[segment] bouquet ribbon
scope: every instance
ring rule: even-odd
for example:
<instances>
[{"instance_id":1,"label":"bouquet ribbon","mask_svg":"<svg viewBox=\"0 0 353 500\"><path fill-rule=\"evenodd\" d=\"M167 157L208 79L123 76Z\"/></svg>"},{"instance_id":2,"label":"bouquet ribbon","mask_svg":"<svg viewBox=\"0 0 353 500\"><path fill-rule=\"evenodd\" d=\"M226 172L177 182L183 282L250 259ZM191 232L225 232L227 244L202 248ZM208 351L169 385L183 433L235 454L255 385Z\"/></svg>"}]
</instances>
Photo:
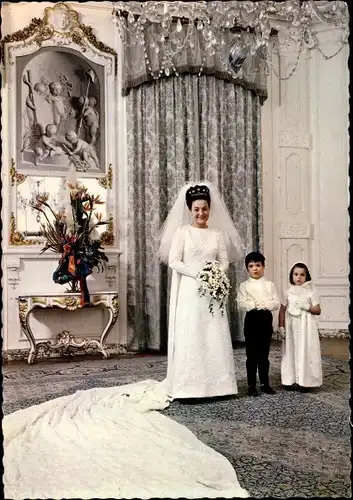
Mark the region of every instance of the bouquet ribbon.
<instances>
[{"instance_id":1,"label":"bouquet ribbon","mask_svg":"<svg viewBox=\"0 0 353 500\"><path fill-rule=\"evenodd\" d=\"M80 283L81 299L81 305L83 306L90 303L90 297L89 290L88 290L86 278L86 276L91 273L85 272L85 268L87 267L81 258L77 258L76 263L78 267L78 273L76 274L79 279Z\"/></svg>"},{"instance_id":2,"label":"bouquet ribbon","mask_svg":"<svg viewBox=\"0 0 353 500\"><path fill-rule=\"evenodd\" d=\"M71 274L75 274L76 270L75 259L74 255L70 255L69 259L68 270Z\"/></svg>"},{"instance_id":3,"label":"bouquet ribbon","mask_svg":"<svg viewBox=\"0 0 353 500\"><path fill-rule=\"evenodd\" d=\"M67 274L64 269L64 280L62 276L58 275L58 270L54 274L54 281L63 283L76 279L80 282L81 300L81 305L83 306L90 303L90 296L86 279L87 275L91 274L91 270L87 264L86 259L83 258L75 253L75 250L69 242L63 246L63 252L59 264L59 268L63 269L64 264L67 263Z\"/></svg>"}]
</instances>

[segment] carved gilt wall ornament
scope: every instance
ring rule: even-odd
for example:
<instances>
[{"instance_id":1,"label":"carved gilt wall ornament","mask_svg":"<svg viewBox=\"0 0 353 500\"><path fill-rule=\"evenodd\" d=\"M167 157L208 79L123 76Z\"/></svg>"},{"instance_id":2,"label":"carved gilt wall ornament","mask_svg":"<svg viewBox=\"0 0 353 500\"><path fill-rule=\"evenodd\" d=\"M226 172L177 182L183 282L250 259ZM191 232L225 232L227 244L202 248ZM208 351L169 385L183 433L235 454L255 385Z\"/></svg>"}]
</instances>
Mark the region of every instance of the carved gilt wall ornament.
<instances>
[{"instance_id":1,"label":"carved gilt wall ornament","mask_svg":"<svg viewBox=\"0 0 353 500\"><path fill-rule=\"evenodd\" d=\"M43 245L43 244L45 240L42 238L32 239L28 239L21 233L17 231L16 226L16 219L14 213L12 212L10 216L10 231L9 242L11 246L24 246L39 245Z\"/></svg>"},{"instance_id":2,"label":"carved gilt wall ornament","mask_svg":"<svg viewBox=\"0 0 353 500\"><path fill-rule=\"evenodd\" d=\"M5 44L13 42L23 42L18 45L23 48L35 43L40 48L45 41L55 36L59 45L69 45L72 43L79 45L83 52L96 49L100 53L106 53L114 56L115 64L115 75L117 70L117 54L115 50L98 40L93 31L92 27L82 24L79 19L79 14L65 3L59 3L52 7L45 8L43 19L37 18L33 18L28 26L4 37L1 41L1 62L5 64ZM8 64L14 64L12 56L13 46L8 54Z\"/></svg>"},{"instance_id":3,"label":"carved gilt wall ornament","mask_svg":"<svg viewBox=\"0 0 353 500\"><path fill-rule=\"evenodd\" d=\"M11 186L19 185L26 181L27 175L22 174L18 173L15 166L15 162L13 158L11 158L10 176L11 180Z\"/></svg>"},{"instance_id":4,"label":"carved gilt wall ornament","mask_svg":"<svg viewBox=\"0 0 353 500\"><path fill-rule=\"evenodd\" d=\"M112 169L112 165L110 164L108 168L108 172L106 176L101 178L97 178L99 185L106 189L112 189L113 177Z\"/></svg>"},{"instance_id":5,"label":"carved gilt wall ornament","mask_svg":"<svg viewBox=\"0 0 353 500\"><path fill-rule=\"evenodd\" d=\"M103 234L102 232L101 241L103 246L114 246L115 242L114 226L114 222L113 215L109 214L107 229Z\"/></svg>"}]
</instances>

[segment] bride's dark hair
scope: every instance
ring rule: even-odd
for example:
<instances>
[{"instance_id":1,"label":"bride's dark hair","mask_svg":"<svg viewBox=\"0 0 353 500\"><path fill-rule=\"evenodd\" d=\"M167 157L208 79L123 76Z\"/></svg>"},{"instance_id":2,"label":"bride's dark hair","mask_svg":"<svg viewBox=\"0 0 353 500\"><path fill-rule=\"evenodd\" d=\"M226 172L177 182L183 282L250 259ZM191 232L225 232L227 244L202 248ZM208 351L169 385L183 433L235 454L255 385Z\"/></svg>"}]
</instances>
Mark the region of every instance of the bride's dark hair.
<instances>
[{"instance_id":1,"label":"bride's dark hair","mask_svg":"<svg viewBox=\"0 0 353 500\"><path fill-rule=\"evenodd\" d=\"M210 192L208 187L204 185L194 185L196 186L191 186L187 191L185 196L186 198L186 203L190 211L192 206L193 201L201 199L207 201L209 208L211 204Z\"/></svg>"}]
</instances>

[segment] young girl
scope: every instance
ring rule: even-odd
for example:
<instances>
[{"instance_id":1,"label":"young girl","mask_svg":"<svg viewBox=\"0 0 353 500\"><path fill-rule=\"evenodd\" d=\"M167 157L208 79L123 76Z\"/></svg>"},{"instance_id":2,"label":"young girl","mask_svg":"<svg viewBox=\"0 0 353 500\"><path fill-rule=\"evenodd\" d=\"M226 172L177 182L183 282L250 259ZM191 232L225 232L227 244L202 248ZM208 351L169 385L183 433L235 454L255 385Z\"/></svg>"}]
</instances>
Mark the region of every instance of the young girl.
<instances>
[{"instance_id":1,"label":"young girl","mask_svg":"<svg viewBox=\"0 0 353 500\"><path fill-rule=\"evenodd\" d=\"M320 343L317 324L315 316L320 315L321 310L308 268L304 263L298 262L292 268L289 275L290 286L284 297L284 303L281 307L279 315L279 327L285 335L282 347L281 380L285 388L293 390L297 384L302 392L306 392L313 387L318 387L322 385L322 373Z\"/></svg>"}]
</instances>

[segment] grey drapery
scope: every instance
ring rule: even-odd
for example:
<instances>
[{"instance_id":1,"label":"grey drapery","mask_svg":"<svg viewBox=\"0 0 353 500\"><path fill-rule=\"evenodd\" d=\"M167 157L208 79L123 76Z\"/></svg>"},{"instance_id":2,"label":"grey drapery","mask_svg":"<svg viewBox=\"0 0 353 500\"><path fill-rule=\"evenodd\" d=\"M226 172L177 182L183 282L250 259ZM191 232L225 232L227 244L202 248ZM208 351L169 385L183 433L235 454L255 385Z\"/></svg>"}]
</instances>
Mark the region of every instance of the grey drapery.
<instances>
[{"instance_id":1,"label":"grey drapery","mask_svg":"<svg viewBox=\"0 0 353 500\"><path fill-rule=\"evenodd\" d=\"M168 275L166 267L158 263L157 255L159 230L181 187L185 182L206 179L217 183L248 251L261 248L261 163L260 98L247 88L209 76L184 75L160 80L132 89L127 99L128 135L129 195L129 243L128 310L129 336L139 348L165 349L167 337ZM235 309L235 283L245 278L244 264L231 265L230 275L233 287L230 303L230 322L233 340L242 340L240 322Z\"/></svg>"}]
</instances>

